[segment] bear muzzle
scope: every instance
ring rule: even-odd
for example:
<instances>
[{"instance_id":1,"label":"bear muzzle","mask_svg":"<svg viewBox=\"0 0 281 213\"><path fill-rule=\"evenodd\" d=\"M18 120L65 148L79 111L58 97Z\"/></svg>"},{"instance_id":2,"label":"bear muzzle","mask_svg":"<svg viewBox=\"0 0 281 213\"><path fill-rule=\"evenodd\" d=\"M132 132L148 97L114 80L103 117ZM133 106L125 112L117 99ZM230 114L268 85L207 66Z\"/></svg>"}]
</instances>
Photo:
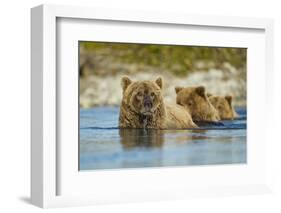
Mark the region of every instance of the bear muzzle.
<instances>
[{"instance_id":1,"label":"bear muzzle","mask_svg":"<svg viewBox=\"0 0 281 213\"><path fill-rule=\"evenodd\" d=\"M143 107L142 114L147 115L145 114L150 115L152 112L153 102L150 96L146 95L144 98L143 103Z\"/></svg>"}]
</instances>

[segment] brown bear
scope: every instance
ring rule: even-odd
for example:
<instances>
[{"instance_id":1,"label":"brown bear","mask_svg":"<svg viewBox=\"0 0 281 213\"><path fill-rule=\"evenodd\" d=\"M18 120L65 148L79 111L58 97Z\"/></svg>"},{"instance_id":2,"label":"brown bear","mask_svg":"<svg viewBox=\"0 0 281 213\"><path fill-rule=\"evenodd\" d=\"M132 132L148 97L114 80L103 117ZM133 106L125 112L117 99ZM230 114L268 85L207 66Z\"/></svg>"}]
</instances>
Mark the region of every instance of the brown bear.
<instances>
[{"instance_id":1,"label":"brown bear","mask_svg":"<svg viewBox=\"0 0 281 213\"><path fill-rule=\"evenodd\" d=\"M120 107L119 128L139 128L162 129L175 129L192 128L196 128L197 126L193 121L191 117L187 111L181 106L177 105L165 105L162 93L163 83L163 79L158 77L156 81L133 81L127 77L123 77L121 81L123 92L123 98Z\"/></svg>"},{"instance_id":2,"label":"brown bear","mask_svg":"<svg viewBox=\"0 0 281 213\"><path fill-rule=\"evenodd\" d=\"M197 86L199 87L175 87L175 90L177 95L176 100L177 104L181 105L182 106L191 114L192 118L195 123L198 122L204 121L215 122L219 121L220 119L218 112L215 108L210 102L206 94L205 87L201 86Z\"/></svg>"},{"instance_id":3,"label":"brown bear","mask_svg":"<svg viewBox=\"0 0 281 213\"><path fill-rule=\"evenodd\" d=\"M216 96L209 94L208 93L209 99L212 104L217 110L219 113L219 117L220 115L221 120L232 120L235 118L239 117L239 116L232 105L232 101L233 97L229 95L225 96Z\"/></svg>"}]
</instances>

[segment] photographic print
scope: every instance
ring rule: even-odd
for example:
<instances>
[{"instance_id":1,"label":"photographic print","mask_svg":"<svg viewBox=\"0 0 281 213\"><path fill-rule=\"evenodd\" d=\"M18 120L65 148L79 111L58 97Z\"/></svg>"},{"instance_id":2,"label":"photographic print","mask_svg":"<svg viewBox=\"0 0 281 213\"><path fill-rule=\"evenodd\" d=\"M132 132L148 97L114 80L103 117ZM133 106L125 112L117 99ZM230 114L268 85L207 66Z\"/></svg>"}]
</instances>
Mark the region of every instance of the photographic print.
<instances>
[{"instance_id":1,"label":"photographic print","mask_svg":"<svg viewBox=\"0 0 281 213\"><path fill-rule=\"evenodd\" d=\"M79 110L79 171L106 169L188 166L238 164L247 163L247 103L246 99L247 89L246 79L247 65L247 48L192 46L177 45L121 43L107 42L79 41Z\"/></svg>"}]
</instances>

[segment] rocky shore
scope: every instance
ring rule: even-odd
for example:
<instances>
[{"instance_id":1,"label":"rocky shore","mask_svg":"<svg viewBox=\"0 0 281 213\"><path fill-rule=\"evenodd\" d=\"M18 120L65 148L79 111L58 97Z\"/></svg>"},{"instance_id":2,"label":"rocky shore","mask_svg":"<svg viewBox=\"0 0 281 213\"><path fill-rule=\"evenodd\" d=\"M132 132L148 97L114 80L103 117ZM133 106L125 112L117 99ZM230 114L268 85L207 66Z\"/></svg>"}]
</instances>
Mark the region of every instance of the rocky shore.
<instances>
[{"instance_id":1,"label":"rocky shore","mask_svg":"<svg viewBox=\"0 0 281 213\"><path fill-rule=\"evenodd\" d=\"M145 72L136 72L130 75L126 73L131 79L140 80L151 80L155 79L159 76L162 76L165 84L163 93L166 101L169 102L175 102L175 95L174 86L198 86L200 85L205 86L208 92L219 95L233 95L234 99L233 102L234 106L246 106L246 69L237 69L228 63L224 63L220 69L215 68L211 68L207 70L196 70L185 76L179 77L167 72L162 72L158 70ZM120 104L122 96L122 92L120 82L121 78L123 75L121 71L113 75L90 75L85 78L81 77L80 80L80 107L84 108L88 108L96 106L102 106L109 105L116 106Z\"/></svg>"}]
</instances>

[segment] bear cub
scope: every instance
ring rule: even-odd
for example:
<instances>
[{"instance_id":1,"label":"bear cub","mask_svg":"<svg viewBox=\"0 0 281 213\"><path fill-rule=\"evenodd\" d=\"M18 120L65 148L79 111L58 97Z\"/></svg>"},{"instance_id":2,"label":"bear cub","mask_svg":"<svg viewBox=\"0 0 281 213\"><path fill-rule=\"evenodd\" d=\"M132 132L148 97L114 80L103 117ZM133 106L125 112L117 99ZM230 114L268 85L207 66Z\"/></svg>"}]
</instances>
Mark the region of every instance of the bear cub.
<instances>
[{"instance_id":1,"label":"bear cub","mask_svg":"<svg viewBox=\"0 0 281 213\"><path fill-rule=\"evenodd\" d=\"M225 96L216 96L209 94L208 93L209 99L212 104L217 110L222 121L223 120L232 120L235 118L239 117L238 113L235 110L232 104L232 101L233 97L229 95Z\"/></svg>"},{"instance_id":2,"label":"bear cub","mask_svg":"<svg viewBox=\"0 0 281 213\"><path fill-rule=\"evenodd\" d=\"M207 96L205 88L206 87L200 86L196 87L175 87L176 95L177 93L176 99L176 103L184 107L190 114L192 118L195 123L198 122L204 121L211 122L216 122L220 120L220 117L218 112L215 107L211 104Z\"/></svg>"}]
</instances>

